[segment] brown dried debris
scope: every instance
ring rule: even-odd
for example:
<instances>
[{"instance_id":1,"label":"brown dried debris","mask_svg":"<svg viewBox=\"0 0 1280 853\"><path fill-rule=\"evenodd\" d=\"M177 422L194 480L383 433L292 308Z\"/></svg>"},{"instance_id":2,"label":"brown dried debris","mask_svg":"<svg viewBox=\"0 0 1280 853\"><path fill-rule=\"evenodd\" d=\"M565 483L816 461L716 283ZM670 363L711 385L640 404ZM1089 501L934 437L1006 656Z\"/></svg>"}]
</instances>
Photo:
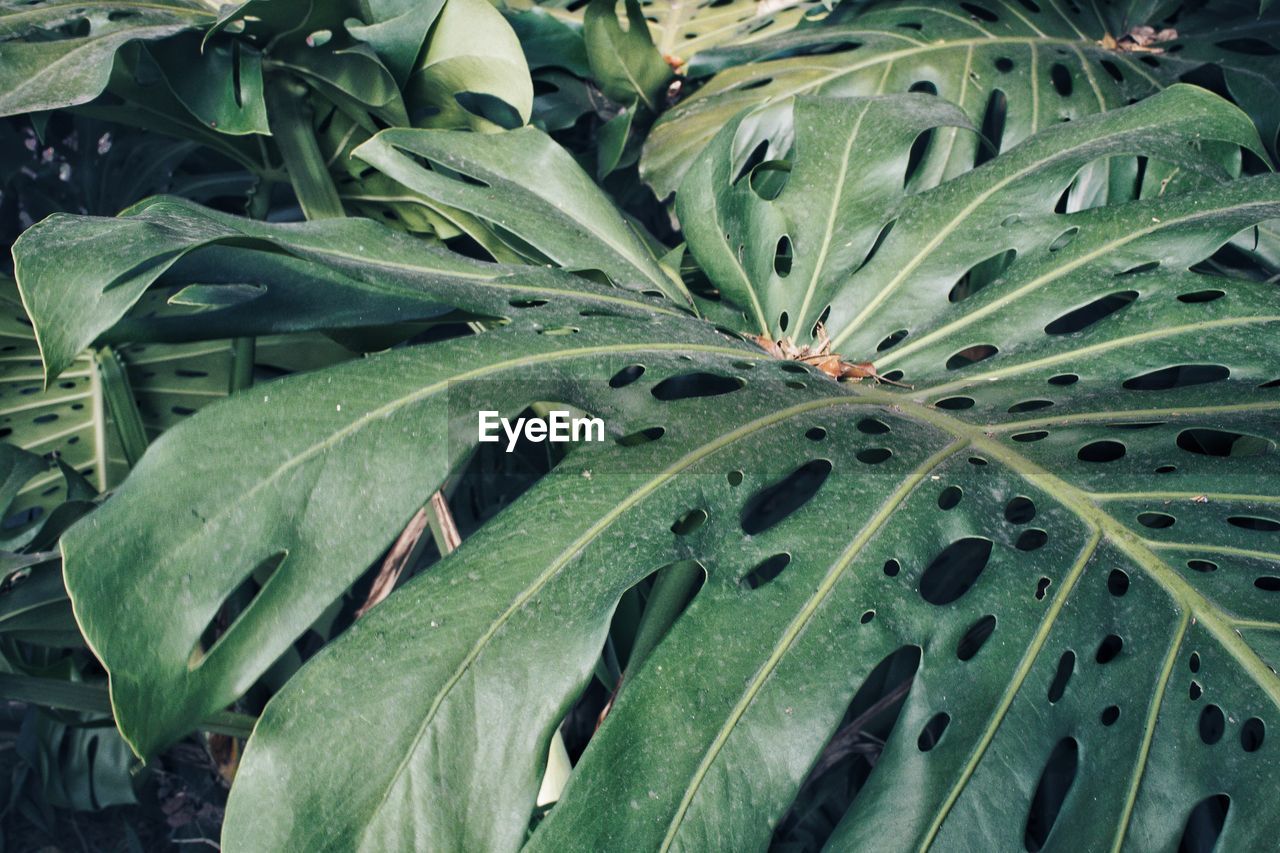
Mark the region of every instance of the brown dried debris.
<instances>
[{"instance_id":1,"label":"brown dried debris","mask_svg":"<svg viewBox=\"0 0 1280 853\"><path fill-rule=\"evenodd\" d=\"M814 329L819 344L815 347L808 345L798 346L788 337L774 340L764 335L749 336L751 340L775 358L800 361L810 365L836 380L858 380L870 378L879 383L884 383L906 388L911 386L885 378L878 373L872 362L847 362L838 354L831 352L831 343L824 326L819 322Z\"/></svg>"},{"instance_id":2,"label":"brown dried debris","mask_svg":"<svg viewBox=\"0 0 1280 853\"><path fill-rule=\"evenodd\" d=\"M1158 30L1151 26L1143 25L1133 27L1118 39L1107 33L1099 43L1103 48L1123 52L1148 53L1158 54L1163 53L1164 49L1155 45L1175 40L1180 36L1175 28L1165 28Z\"/></svg>"}]
</instances>

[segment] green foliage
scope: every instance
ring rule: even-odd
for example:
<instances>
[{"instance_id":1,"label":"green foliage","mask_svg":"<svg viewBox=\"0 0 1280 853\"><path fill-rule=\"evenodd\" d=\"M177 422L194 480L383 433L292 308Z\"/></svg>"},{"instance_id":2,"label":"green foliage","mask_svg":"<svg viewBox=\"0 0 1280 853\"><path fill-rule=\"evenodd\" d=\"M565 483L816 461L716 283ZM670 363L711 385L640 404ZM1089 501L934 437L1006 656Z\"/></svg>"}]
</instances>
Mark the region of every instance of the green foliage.
<instances>
[{"instance_id":1,"label":"green foliage","mask_svg":"<svg viewBox=\"0 0 1280 853\"><path fill-rule=\"evenodd\" d=\"M12 246L17 289L0 326L0 518L0 694L54 708L27 718L24 756L46 805L87 810L134 798L131 751L149 762L197 730L250 736L229 797L222 841L227 849L1043 849L1257 849L1274 839L1280 648L1277 458L1280 179L1272 173L1280 19L1262 4L1009 2L786 4L649 2L495 8L482 0L250 3L233 6L29 3L0 11L0 65L12 79L6 112L58 111L9 121L0 134L1 178L30 225ZM477 412L543 418L553 407L604 418L606 441L505 449L476 441ZM42 135L99 149L75 168L111 181L77 190ZM78 70L58 84L30 72L41 51ZM165 165L130 182L118 167L156 152ZM103 127L121 147L109 160L94 139Z\"/></svg>"},{"instance_id":2,"label":"green foliage","mask_svg":"<svg viewBox=\"0 0 1280 853\"><path fill-rule=\"evenodd\" d=\"M695 157L722 127L744 109L753 108L753 122L767 123L767 105L795 95L864 96L923 90L959 106L997 150L1011 147L1047 126L1121 106L1186 77L1202 84L1224 87L1257 122L1269 148L1274 152L1280 123L1273 52L1280 25L1274 15L1258 19L1256 4L1244 0L1182 10L1176 23L1177 40L1158 44L1159 53L1111 49L1102 43L1108 33L1118 39L1135 26L1160 22L1123 13L1112 27L1093 11L1071 2L1030 3L1013 0L960 4L926 5L905 1L840 7L821 24L742 46L726 46L696 58L689 72L696 77L716 72L696 93L665 114L647 140L641 171L660 197L672 193ZM947 130L932 138L931 183L959 174L987 156L975 135Z\"/></svg>"}]
</instances>

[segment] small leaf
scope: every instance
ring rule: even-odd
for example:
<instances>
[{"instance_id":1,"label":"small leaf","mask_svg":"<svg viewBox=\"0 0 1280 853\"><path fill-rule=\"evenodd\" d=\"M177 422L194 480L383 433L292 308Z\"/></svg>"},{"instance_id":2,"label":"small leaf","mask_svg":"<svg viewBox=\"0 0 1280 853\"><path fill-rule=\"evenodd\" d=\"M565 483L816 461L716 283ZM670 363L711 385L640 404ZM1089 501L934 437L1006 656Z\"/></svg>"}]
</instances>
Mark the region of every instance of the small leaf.
<instances>
[{"instance_id":1,"label":"small leaf","mask_svg":"<svg viewBox=\"0 0 1280 853\"><path fill-rule=\"evenodd\" d=\"M607 96L624 103L641 102L652 112L660 110L662 93L673 75L672 70L650 40L647 25L638 0L624 0L628 26L624 30L617 16L617 0L591 0L585 11L584 32L587 54L594 79Z\"/></svg>"}]
</instances>

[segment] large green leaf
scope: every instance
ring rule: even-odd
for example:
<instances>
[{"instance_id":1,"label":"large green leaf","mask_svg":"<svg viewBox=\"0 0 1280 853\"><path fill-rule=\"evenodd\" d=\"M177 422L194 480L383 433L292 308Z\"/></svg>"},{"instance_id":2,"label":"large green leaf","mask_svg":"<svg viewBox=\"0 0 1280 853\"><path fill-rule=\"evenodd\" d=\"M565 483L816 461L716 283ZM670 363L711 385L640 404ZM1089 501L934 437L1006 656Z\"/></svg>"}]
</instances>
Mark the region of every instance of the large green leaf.
<instances>
[{"instance_id":1,"label":"large green leaf","mask_svg":"<svg viewBox=\"0 0 1280 853\"><path fill-rule=\"evenodd\" d=\"M420 64L415 68L406 85L406 96L415 124L433 127L469 127L478 130L519 127L528 121L532 107L533 87L519 42L510 26L496 9L485 0L447 0L434 25Z\"/></svg>"},{"instance_id":2,"label":"large green leaf","mask_svg":"<svg viewBox=\"0 0 1280 853\"><path fill-rule=\"evenodd\" d=\"M601 189L552 138L532 127L482 137L448 132L402 129L387 129L355 150L353 155L436 204L466 212L490 224L499 239L510 242L516 251L574 271L599 271L620 287L660 292L678 301L689 301L682 282L662 266ZM421 160L445 169L422 169Z\"/></svg>"},{"instance_id":3,"label":"large green leaf","mask_svg":"<svg viewBox=\"0 0 1280 853\"><path fill-rule=\"evenodd\" d=\"M1047 186L1080 187L1094 162L1137 152L1184 172L1225 180L1230 176L1215 153L1229 147L1238 162L1239 145L1262 151L1250 119L1205 90L1179 85L1102 123L1096 116L1039 135L992 162L930 191L906 193L912 140L935 124L965 125L963 113L924 94L868 99L802 99L779 107L774 137L793 149L789 160L766 160L735 182L745 156L738 136L747 119L728 124L698 160L679 190L677 206L691 251L728 300L747 313L746 330L809 342L816 323L823 320L837 349L857 361L868 361L908 334L890 356L915 347L922 319L941 317L946 306L971 296L1000 275L1013 255L1025 256L1072 237L1082 226L1065 224L1054 212L1062 194L1045 192ZM785 186L762 193L771 167L788 169ZM1110 233L1109 241L1142 237Z\"/></svg>"},{"instance_id":4,"label":"large green leaf","mask_svg":"<svg viewBox=\"0 0 1280 853\"><path fill-rule=\"evenodd\" d=\"M34 112L85 103L97 97L106 88L116 51L132 41L161 39L188 29L212 24L216 17L213 7L191 0L162 0L142 3L137 0L113 0L89 4L68 0L47 0L37 3L7 3L0 11L0 115Z\"/></svg>"},{"instance_id":5,"label":"large green leaf","mask_svg":"<svg viewBox=\"0 0 1280 853\"><path fill-rule=\"evenodd\" d=\"M1160 53L1140 53L1106 48L1100 42L1110 32L1101 16L1074 3L1024 3L1019 0L982 0L925 6L909 2L882 3L864 12L855 5L848 14L835 13L821 24L748 45L713 51L693 66L696 73L720 70L703 88L663 116L648 139L641 163L642 174L662 198L674 191L696 155L724 125L745 108L761 108L789 96L809 94L836 96L887 94L911 90L932 92L960 107L998 150L1005 150L1047 126L1131 103L1207 65L1220 69L1224 85L1256 121L1273 151L1280 122L1280 61L1280 17L1273 11L1259 21L1255 3L1223 3L1198 13L1188 10L1177 22L1178 41L1159 44ZM962 130L943 130L932 138L938 178L962 173L985 155L976 137ZM1195 78L1211 82L1212 74Z\"/></svg>"},{"instance_id":6,"label":"large green leaf","mask_svg":"<svg viewBox=\"0 0 1280 853\"><path fill-rule=\"evenodd\" d=\"M260 718L232 793L223 840L229 849L514 849L523 841L552 733L592 672L619 596L658 567L696 559L707 576L693 603L623 688L531 845L536 849L749 849L765 846L875 664L903 648L919 656L909 694L870 779L833 835L833 845L1011 849L1038 835L1085 848L1175 849L1197 803L1229 797L1223 849L1264 849L1280 827L1269 800L1277 782L1268 730L1280 712L1276 483L1280 302L1273 284L1223 277L1201 263L1242 229L1280 215L1280 177L1245 178L1078 213L1027 210L1029 199L1058 199L1076 172L1051 158L1016 196L994 192L1017 150L933 193L931 217L990 220L986 235L1013 233L1018 255L981 291L952 302L947 295L972 264L971 249L940 241L913 267L896 266L833 302L846 315L868 310L845 341L875 343L884 328L910 330L879 362L905 371L912 390L840 384L799 362L779 361L688 316L582 297L557 289L506 305L507 326L475 336L394 351L278 383L211 407L161 437L115 496L63 538L67 584L84 631L110 673L115 716L135 749L151 752L242 692L387 544L474 445L478 408L514 415L536 401L563 402L603 416L615 441L585 445L443 561L382 603L290 680ZM1110 137L1131 135L1127 153L1214 167L1218 145L1186 145L1192 115L1211 137L1249 145L1234 109L1180 88L1149 103L1043 134L1025 147L1048 155L1091 130L1105 158ZM199 640L225 599L262 565L275 568L250 605L210 649ZM495 313L499 283L424 282L428 297L474 313ZM86 218L80 246L89 253L110 224ZM1058 801L1045 826L1028 828L1033 802ZM881 160L883 140L855 141L855 154ZM157 256L184 245L158 233Z\"/></svg>"},{"instance_id":7,"label":"large green leaf","mask_svg":"<svg viewBox=\"0 0 1280 853\"><path fill-rule=\"evenodd\" d=\"M179 199L156 198L134 206L117 219L103 218L90 239L105 249L101 261L81 278L82 288L73 292L63 287L67 266L80 256L76 240L84 238L83 218L58 213L26 231L14 246L15 267L25 306L34 322L49 378L64 372L81 351L114 325L119 340L134 341L150 336L175 341L243 334L264 334L328 328L346 328L428 318L439 313L419 285L396 280L403 273L461 281L509 275L510 269L468 260L363 220L299 225L271 225L218 213ZM164 275L171 284L237 284L217 304L195 314L116 325L154 283ZM288 253L263 254L257 262L278 269L269 289L250 282L236 245L255 244L279 245ZM199 251L204 256L196 282L183 277L182 262L187 254ZM370 299L354 300L352 290L385 295L378 307ZM365 276L343 274L353 260ZM380 258L404 258L400 263L382 262ZM226 335L210 334L215 327Z\"/></svg>"},{"instance_id":8,"label":"large green leaf","mask_svg":"<svg viewBox=\"0 0 1280 853\"><path fill-rule=\"evenodd\" d=\"M624 0L626 28L622 23L616 10L616 0L591 0L584 13L583 32L585 46L593 77L607 96L624 103L641 103L651 111L658 111L663 92L672 76L672 70L654 45L645 26L645 18L638 0Z\"/></svg>"},{"instance_id":9,"label":"large green leaf","mask_svg":"<svg viewBox=\"0 0 1280 853\"><path fill-rule=\"evenodd\" d=\"M785 32L800 23L811 10L817 15L823 14L827 7L819 0L781 0L777 2L753 0L650 0L641 3L655 45L663 56L686 61L698 53L723 44L746 44Z\"/></svg>"}]
</instances>

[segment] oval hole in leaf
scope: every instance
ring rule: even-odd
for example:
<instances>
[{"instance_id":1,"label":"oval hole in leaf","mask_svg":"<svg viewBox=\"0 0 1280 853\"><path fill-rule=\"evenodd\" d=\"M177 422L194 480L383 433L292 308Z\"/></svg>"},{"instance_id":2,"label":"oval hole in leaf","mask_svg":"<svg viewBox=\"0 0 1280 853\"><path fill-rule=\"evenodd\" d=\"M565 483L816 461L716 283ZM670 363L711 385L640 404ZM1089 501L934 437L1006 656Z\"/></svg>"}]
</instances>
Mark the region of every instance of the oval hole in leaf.
<instances>
[{"instance_id":1,"label":"oval hole in leaf","mask_svg":"<svg viewBox=\"0 0 1280 853\"><path fill-rule=\"evenodd\" d=\"M1198 723L1198 729L1201 740L1207 745L1212 745L1220 741L1225 731L1225 716L1221 708L1215 704L1208 704L1201 712Z\"/></svg>"},{"instance_id":2,"label":"oval hole in leaf","mask_svg":"<svg viewBox=\"0 0 1280 853\"><path fill-rule=\"evenodd\" d=\"M1245 752L1254 752L1260 749L1265 739L1265 724L1260 718L1254 717L1247 720L1242 726L1240 738L1242 747Z\"/></svg>"},{"instance_id":3,"label":"oval hole in leaf","mask_svg":"<svg viewBox=\"0 0 1280 853\"><path fill-rule=\"evenodd\" d=\"M706 522L708 515L705 510L698 508L689 511L671 525L671 532L680 536L687 535L697 530Z\"/></svg>"},{"instance_id":4,"label":"oval hole in leaf","mask_svg":"<svg viewBox=\"0 0 1280 853\"><path fill-rule=\"evenodd\" d=\"M1112 440L1100 440L1084 445L1077 453L1077 458L1082 461L1097 463L1103 463L1115 461L1120 459L1126 454L1126 446L1120 442Z\"/></svg>"},{"instance_id":5,"label":"oval hole in leaf","mask_svg":"<svg viewBox=\"0 0 1280 853\"><path fill-rule=\"evenodd\" d=\"M721 396L745 388L745 381L736 377L730 377L703 372L695 372L676 375L663 380L651 389L651 394L656 398L663 401L672 401L691 398Z\"/></svg>"},{"instance_id":6,"label":"oval hole in leaf","mask_svg":"<svg viewBox=\"0 0 1280 853\"><path fill-rule=\"evenodd\" d=\"M966 537L950 544L937 555L922 574L920 581L920 596L929 603L938 606L948 605L956 601L972 587L989 562L993 543L988 539L976 537Z\"/></svg>"},{"instance_id":7,"label":"oval hole in leaf","mask_svg":"<svg viewBox=\"0 0 1280 853\"><path fill-rule=\"evenodd\" d=\"M1074 241L1080 230L1078 227L1074 226L1067 229L1057 236L1048 246L1048 251L1052 253L1058 252Z\"/></svg>"},{"instance_id":8,"label":"oval hole in leaf","mask_svg":"<svg viewBox=\"0 0 1280 853\"><path fill-rule=\"evenodd\" d=\"M620 437L615 440L617 444L624 447L631 447L646 444L660 439L665 433L665 428L658 426L643 429Z\"/></svg>"},{"instance_id":9,"label":"oval hole in leaf","mask_svg":"<svg viewBox=\"0 0 1280 853\"><path fill-rule=\"evenodd\" d=\"M1045 333L1051 335L1071 334L1082 331L1132 304L1139 296L1137 291L1128 290L1110 294L1061 316L1048 324L1044 328Z\"/></svg>"},{"instance_id":10,"label":"oval hole in leaf","mask_svg":"<svg viewBox=\"0 0 1280 853\"><path fill-rule=\"evenodd\" d=\"M857 460L865 464L876 465L888 460L892 456L892 452L889 448L875 447L873 448L865 448L856 452L855 456Z\"/></svg>"},{"instance_id":11,"label":"oval hole in leaf","mask_svg":"<svg viewBox=\"0 0 1280 853\"><path fill-rule=\"evenodd\" d=\"M1037 528L1033 528L1024 531L1020 534L1015 542L1015 546L1018 550L1026 552L1033 551L1038 549L1048 542L1048 535L1046 531Z\"/></svg>"},{"instance_id":12,"label":"oval hole in leaf","mask_svg":"<svg viewBox=\"0 0 1280 853\"><path fill-rule=\"evenodd\" d=\"M1036 514L1036 508L1034 503L1031 499L1024 496L1016 496L1007 503L1003 514L1007 522L1020 525L1027 523L1034 519Z\"/></svg>"},{"instance_id":13,"label":"oval hole in leaf","mask_svg":"<svg viewBox=\"0 0 1280 853\"><path fill-rule=\"evenodd\" d=\"M747 574L739 583L749 589L758 589L781 574L783 569L790 565L791 557L788 553L775 553L777 554L767 558Z\"/></svg>"},{"instance_id":14,"label":"oval hole in leaf","mask_svg":"<svg viewBox=\"0 0 1280 853\"><path fill-rule=\"evenodd\" d=\"M640 378L646 370L643 365L635 364L621 369L610 378L609 383L610 387L617 389L624 387L634 382Z\"/></svg>"},{"instance_id":15,"label":"oval hole in leaf","mask_svg":"<svg viewBox=\"0 0 1280 853\"><path fill-rule=\"evenodd\" d=\"M987 359L997 354L999 350L996 346L989 344L979 344L967 347L953 354L947 361L945 365L947 370L956 370Z\"/></svg>"},{"instance_id":16,"label":"oval hole in leaf","mask_svg":"<svg viewBox=\"0 0 1280 853\"><path fill-rule=\"evenodd\" d=\"M1060 63L1054 63L1050 69L1050 77L1052 85L1059 95L1065 98L1070 96L1073 91L1073 83L1070 71L1066 66Z\"/></svg>"},{"instance_id":17,"label":"oval hole in leaf","mask_svg":"<svg viewBox=\"0 0 1280 853\"><path fill-rule=\"evenodd\" d=\"M1128 390L1166 390L1215 382L1227 379L1230 374L1230 369L1222 365L1208 364L1186 364L1162 368L1125 380L1121 386Z\"/></svg>"},{"instance_id":18,"label":"oval hole in leaf","mask_svg":"<svg viewBox=\"0 0 1280 853\"><path fill-rule=\"evenodd\" d=\"M1138 515L1137 519L1140 524L1150 529L1166 529L1173 526L1176 522L1175 517L1169 514L1160 512L1145 512Z\"/></svg>"},{"instance_id":19,"label":"oval hole in leaf","mask_svg":"<svg viewBox=\"0 0 1280 853\"><path fill-rule=\"evenodd\" d=\"M877 352L883 352L895 346L908 336L910 330L904 329L900 329L886 336L877 346Z\"/></svg>"},{"instance_id":20,"label":"oval hole in leaf","mask_svg":"<svg viewBox=\"0 0 1280 853\"><path fill-rule=\"evenodd\" d=\"M987 641L994 631L997 621L995 615L986 615L971 626L966 632L958 644L956 654L958 659L962 661L968 661L976 655Z\"/></svg>"},{"instance_id":21,"label":"oval hole in leaf","mask_svg":"<svg viewBox=\"0 0 1280 853\"><path fill-rule=\"evenodd\" d=\"M945 511L954 508L959 503L962 498L963 492L961 488L951 484L940 493L937 503L939 508Z\"/></svg>"},{"instance_id":22,"label":"oval hole in leaf","mask_svg":"<svg viewBox=\"0 0 1280 853\"><path fill-rule=\"evenodd\" d=\"M1230 798L1223 793L1204 798L1194 807L1188 817L1182 838L1177 848L1180 853L1212 853L1217 846L1230 806Z\"/></svg>"},{"instance_id":23,"label":"oval hole in leaf","mask_svg":"<svg viewBox=\"0 0 1280 853\"><path fill-rule=\"evenodd\" d=\"M1117 658L1123 649L1124 641L1119 635L1113 633L1107 635L1101 642L1095 654L1095 659L1098 664L1106 664Z\"/></svg>"},{"instance_id":24,"label":"oval hole in leaf","mask_svg":"<svg viewBox=\"0 0 1280 853\"><path fill-rule=\"evenodd\" d=\"M1017 403L1009 407L1007 411L1014 414L1040 410L1051 407L1055 404L1052 400L1040 399L1034 399Z\"/></svg>"},{"instance_id":25,"label":"oval hole in leaf","mask_svg":"<svg viewBox=\"0 0 1280 853\"><path fill-rule=\"evenodd\" d=\"M773 264L775 273L782 278L786 278L791 272L793 261L793 253L791 240L788 235L783 235L778 241L775 250Z\"/></svg>"},{"instance_id":26,"label":"oval hole in leaf","mask_svg":"<svg viewBox=\"0 0 1280 853\"><path fill-rule=\"evenodd\" d=\"M1051 752L1031 800L1023 843L1027 850L1036 853L1043 848L1049 838L1064 802L1075 780L1078 768L1079 749L1076 739L1068 737L1059 741Z\"/></svg>"},{"instance_id":27,"label":"oval hole in leaf","mask_svg":"<svg viewBox=\"0 0 1280 853\"><path fill-rule=\"evenodd\" d=\"M980 131L981 135L975 156L974 165L979 166L995 157L1001 149L1007 114L1007 99L1005 93L998 88L991 90L984 112Z\"/></svg>"},{"instance_id":28,"label":"oval hole in leaf","mask_svg":"<svg viewBox=\"0 0 1280 853\"><path fill-rule=\"evenodd\" d=\"M922 752L928 752L939 742L951 720L950 715L944 712L939 712L930 719L921 732L917 741L918 749Z\"/></svg>"},{"instance_id":29,"label":"oval hole in leaf","mask_svg":"<svg viewBox=\"0 0 1280 853\"><path fill-rule=\"evenodd\" d=\"M1068 650L1061 655L1052 681L1048 691L1048 700L1052 705L1059 701L1064 694L1075 667L1076 657L1074 651Z\"/></svg>"},{"instance_id":30,"label":"oval hole in leaf","mask_svg":"<svg viewBox=\"0 0 1280 853\"><path fill-rule=\"evenodd\" d=\"M1219 457L1254 457L1266 455L1275 450L1275 443L1269 439L1212 428L1194 428L1184 430L1178 434L1176 441L1178 447L1190 453Z\"/></svg>"},{"instance_id":31,"label":"oval hole in leaf","mask_svg":"<svg viewBox=\"0 0 1280 853\"><path fill-rule=\"evenodd\" d=\"M1193 304L1205 303L1213 301L1226 295L1224 290L1208 289L1182 294L1177 297L1177 300L1184 303Z\"/></svg>"},{"instance_id":32,"label":"oval hole in leaf","mask_svg":"<svg viewBox=\"0 0 1280 853\"><path fill-rule=\"evenodd\" d=\"M742 512L741 527L749 536L764 532L782 521L809 501L823 485L832 470L831 462L824 459L817 459L804 464L778 482L761 490L748 500Z\"/></svg>"},{"instance_id":33,"label":"oval hole in leaf","mask_svg":"<svg viewBox=\"0 0 1280 853\"><path fill-rule=\"evenodd\" d=\"M1232 516L1227 519L1229 524L1243 529L1267 532L1280 531L1280 521L1269 517L1251 516Z\"/></svg>"}]
</instances>

